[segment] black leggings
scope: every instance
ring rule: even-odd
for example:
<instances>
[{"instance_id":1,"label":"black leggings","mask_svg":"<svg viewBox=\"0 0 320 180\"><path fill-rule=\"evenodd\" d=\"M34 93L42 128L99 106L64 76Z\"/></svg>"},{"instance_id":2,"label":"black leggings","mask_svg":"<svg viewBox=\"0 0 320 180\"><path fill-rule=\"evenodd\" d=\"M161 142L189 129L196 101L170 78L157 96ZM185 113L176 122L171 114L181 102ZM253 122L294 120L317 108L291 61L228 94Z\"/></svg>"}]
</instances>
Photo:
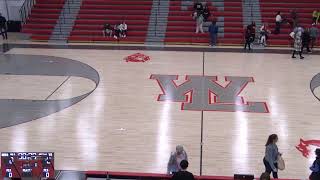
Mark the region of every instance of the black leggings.
<instances>
[{"instance_id":1,"label":"black leggings","mask_svg":"<svg viewBox=\"0 0 320 180\"><path fill-rule=\"evenodd\" d=\"M247 38L245 44L244 49L248 48L247 47L247 45L250 51L251 49L251 43L254 41L252 39L254 38L249 37L251 38Z\"/></svg>"},{"instance_id":2,"label":"black leggings","mask_svg":"<svg viewBox=\"0 0 320 180\"><path fill-rule=\"evenodd\" d=\"M270 174L271 174L271 171L274 179L278 179L278 173L273 171L268 161L266 161L265 157L263 160L265 167L266 170L264 171ZM276 163L274 164L276 168L278 168L278 164Z\"/></svg>"},{"instance_id":3,"label":"black leggings","mask_svg":"<svg viewBox=\"0 0 320 180\"><path fill-rule=\"evenodd\" d=\"M4 27L0 27L0 34L2 35L3 39L8 39L7 32L6 28Z\"/></svg>"},{"instance_id":4,"label":"black leggings","mask_svg":"<svg viewBox=\"0 0 320 180\"><path fill-rule=\"evenodd\" d=\"M295 55L297 52L295 49L292 54L292 57L295 57ZM302 51L300 51L298 52L300 57L302 57Z\"/></svg>"}]
</instances>

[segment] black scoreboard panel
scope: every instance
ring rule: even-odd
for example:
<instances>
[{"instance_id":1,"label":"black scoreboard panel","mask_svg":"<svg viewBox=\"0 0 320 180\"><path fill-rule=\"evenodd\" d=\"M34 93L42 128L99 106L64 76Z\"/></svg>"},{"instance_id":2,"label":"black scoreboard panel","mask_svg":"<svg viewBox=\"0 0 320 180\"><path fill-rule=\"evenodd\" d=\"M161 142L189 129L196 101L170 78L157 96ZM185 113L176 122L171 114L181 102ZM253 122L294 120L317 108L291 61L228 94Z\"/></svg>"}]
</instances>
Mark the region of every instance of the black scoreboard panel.
<instances>
[{"instance_id":1,"label":"black scoreboard panel","mask_svg":"<svg viewBox=\"0 0 320 180\"><path fill-rule=\"evenodd\" d=\"M54 176L54 153L52 152L2 152L1 155L1 167L2 177L16 178L31 177L53 178Z\"/></svg>"}]
</instances>

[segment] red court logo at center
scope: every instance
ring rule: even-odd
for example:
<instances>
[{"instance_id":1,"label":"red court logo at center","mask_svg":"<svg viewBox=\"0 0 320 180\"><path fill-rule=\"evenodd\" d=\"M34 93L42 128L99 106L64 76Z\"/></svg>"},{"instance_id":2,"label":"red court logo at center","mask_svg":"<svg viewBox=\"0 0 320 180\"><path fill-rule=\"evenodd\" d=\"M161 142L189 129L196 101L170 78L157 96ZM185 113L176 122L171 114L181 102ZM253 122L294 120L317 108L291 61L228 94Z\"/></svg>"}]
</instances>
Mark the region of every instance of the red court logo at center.
<instances>
[{"instance_id":1,"label":"red court logo at center","mask_svg":"<svg viewBox=\"0 0 320 180\"><path fill-rule=\"evenodd\" d=\"M140 53L137 53L130 55L124 58L125 61L128 62L145 62L150 60L150 57L144 54Z\"/></svg>"}]
</instances>

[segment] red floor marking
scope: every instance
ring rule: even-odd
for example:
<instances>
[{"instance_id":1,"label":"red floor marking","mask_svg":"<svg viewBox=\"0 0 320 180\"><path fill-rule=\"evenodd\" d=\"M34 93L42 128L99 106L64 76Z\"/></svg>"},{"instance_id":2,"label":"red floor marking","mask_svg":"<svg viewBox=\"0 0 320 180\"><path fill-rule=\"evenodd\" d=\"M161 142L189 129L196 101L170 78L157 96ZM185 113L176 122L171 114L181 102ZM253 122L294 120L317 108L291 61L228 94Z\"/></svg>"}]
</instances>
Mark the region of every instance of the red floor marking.
<instances>
[{"instance_id":1,"label":"red floor marking","mask_svg":"<svg viewBox=\"0 0 320 180\"><path fill-rule=\"evenodd\" d=\"M141 53L136 53L131 55L130 55L124 58L125 61L128 62L145 62L150 60L150 57Z\"/></svg>"},{"instance_id":2,"label":"red floor marking","mask_svg":"<svg viewBox=\"0 0 320 180\"><path fill-rule=\"evenodd\" d=\"M296 146L297 150L299 150L302 154L304 157L308 158L311 152L311 151L308 147L311 145L318 147L320 147L320 140L306 140L300 139L300 143Z\"/></svg>"}]
</instances>

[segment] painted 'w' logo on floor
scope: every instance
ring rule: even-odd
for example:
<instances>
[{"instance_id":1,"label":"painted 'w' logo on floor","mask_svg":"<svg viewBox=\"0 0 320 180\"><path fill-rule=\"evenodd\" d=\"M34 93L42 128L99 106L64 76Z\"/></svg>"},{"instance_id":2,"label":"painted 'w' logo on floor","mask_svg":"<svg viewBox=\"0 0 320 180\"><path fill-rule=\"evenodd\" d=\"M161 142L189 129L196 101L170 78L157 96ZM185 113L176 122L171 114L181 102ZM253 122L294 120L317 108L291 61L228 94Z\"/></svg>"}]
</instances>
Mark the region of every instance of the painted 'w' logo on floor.
<instances>
[{"instance_id":1,"label":"painted 'w' logo on floor","mask_svg":"<svg viewBox=\"0 0 320 180\"><path fill-rule=\"evenodd\" d=\"M225 81L230 83L225 87L224 87L217 83L217 76L186 76L186 81L179 86L173 81L178 80L178 75L151 75L150 79L158 80L157 81L163 93L158 96L158 101L162 101L181 102L182 104L181 110L209 111L225 111L230 112L239 111L244 112L265 113L269 113L268 108L266 102L245 102L243 97L238 96L246 86L249 83L254 81L252 77L239 77L229 76L225 77Z\"/></svg>"}]
</instances>

